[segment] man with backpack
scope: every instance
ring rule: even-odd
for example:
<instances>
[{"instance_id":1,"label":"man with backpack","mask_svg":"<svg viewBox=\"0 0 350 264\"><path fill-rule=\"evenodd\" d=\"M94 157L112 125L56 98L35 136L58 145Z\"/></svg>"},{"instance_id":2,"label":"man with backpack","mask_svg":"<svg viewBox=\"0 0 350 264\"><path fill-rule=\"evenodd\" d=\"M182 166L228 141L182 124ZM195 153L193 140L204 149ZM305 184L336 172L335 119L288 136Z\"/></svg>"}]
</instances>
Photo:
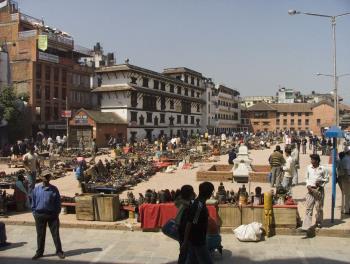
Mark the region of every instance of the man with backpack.
<instances>
[{"instance_id":1,"label":"man with backpack","mask_svg":"<svg viewBox=\"0 0 350 264\"><path fill-rule=\"evenodd\" d=\"M211 196L214 190L213 184L209 182L204 182L199 185L199 195L190 206L183 216L179 230L183 230L183 241L180 250L182 252L187 252L187 263L213 264L210 255L206 242L206 237L208 226L208 210L206 206L206 202Z\"/></svg>"}]
</instances>

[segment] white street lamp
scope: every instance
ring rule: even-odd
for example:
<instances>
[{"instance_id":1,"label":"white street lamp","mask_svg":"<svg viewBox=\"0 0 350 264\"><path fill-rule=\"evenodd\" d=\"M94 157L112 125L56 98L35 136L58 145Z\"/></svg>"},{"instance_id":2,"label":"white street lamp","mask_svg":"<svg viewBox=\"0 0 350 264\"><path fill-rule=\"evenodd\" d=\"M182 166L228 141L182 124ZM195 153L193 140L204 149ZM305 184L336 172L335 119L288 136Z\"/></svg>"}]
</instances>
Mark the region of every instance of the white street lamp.
<instances>
[{"instance_id":1,"label":"white street lamp","mask_svg":"<svg viewBox=\"0 0 350 264\"><path fill-rule=\"evenodd\" d=\"M334 98L335 118L335 124L338 128L339 124L339 114L338 95L338 89L337 84L338 78L337 74L336 61L336 36L335 32L336 24L336 18L343 16L350 15L350 12L344 13L337 15L334 16L321 14L305 12L301 12L296 10L289 10L288 13L290 15L304 14L305 15L315 16L329 18L331 19L332 30L333 42L333 75L329 76L333 77L334 83Z\"/></svg>"}]
</instances>

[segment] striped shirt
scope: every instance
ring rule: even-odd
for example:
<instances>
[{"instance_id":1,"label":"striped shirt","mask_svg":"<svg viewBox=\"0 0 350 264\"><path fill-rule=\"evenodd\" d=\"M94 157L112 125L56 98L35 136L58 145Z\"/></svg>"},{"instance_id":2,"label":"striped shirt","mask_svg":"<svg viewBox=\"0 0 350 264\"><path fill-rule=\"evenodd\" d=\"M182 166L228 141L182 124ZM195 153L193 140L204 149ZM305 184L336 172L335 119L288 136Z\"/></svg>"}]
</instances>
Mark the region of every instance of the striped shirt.
<instances>
[{"instance_id":1,"label":"striped shirt","mask_svg":"<svg viewBox=\"0 0 350 264\"><path fill-rule=\"evenodd\" d=\"M269 160L269 162L272 167L278 167L282 166L285 162L285 160L283 156L284 155L279 152L279 151L275 151L270 155Z\"/></svg>"}]
</instances>

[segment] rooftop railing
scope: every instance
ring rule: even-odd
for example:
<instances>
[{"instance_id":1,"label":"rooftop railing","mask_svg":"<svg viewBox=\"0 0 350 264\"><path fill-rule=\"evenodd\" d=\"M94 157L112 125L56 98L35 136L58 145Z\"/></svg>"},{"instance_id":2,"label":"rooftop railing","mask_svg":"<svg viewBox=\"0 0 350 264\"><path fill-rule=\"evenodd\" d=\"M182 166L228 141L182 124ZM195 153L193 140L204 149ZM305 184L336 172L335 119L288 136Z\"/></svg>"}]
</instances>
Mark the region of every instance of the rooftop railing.
<instances>
[{"instance_id":1,"label":"rooftop railing","mask_svg":"<svg viewBox=\"0 0 350 264\"><path fill-rule=\"evenodd\" d=\"M44 24L42 20L35 18L31 16L27 15L23 13L20 13L20 20L31 24L34 25L43 26Z\"/></svg>"},{"instance_id":2,"label":"rooftop railing","mask_svg":"<svg viewBox=\"0 0 350 264\"><path fill-rule=\"evenodd\" d=\"M47 32L43 32L40 34L47 35L49 40L58 42L69 46L73 47L74 42L72 38L68 37L58 34Z\"/></svg>"},{"instance_id":3,"label":"rooftop railing","mask_svg":"<svg viewBox=\"0 0 350 264\"><path fill-rule=\"evenodd\" d=\"M78 52L87 56L91 56L92 52L92 50L88 48L75 44L74 47L74 51Z\"/></svg>"}]
</instances>

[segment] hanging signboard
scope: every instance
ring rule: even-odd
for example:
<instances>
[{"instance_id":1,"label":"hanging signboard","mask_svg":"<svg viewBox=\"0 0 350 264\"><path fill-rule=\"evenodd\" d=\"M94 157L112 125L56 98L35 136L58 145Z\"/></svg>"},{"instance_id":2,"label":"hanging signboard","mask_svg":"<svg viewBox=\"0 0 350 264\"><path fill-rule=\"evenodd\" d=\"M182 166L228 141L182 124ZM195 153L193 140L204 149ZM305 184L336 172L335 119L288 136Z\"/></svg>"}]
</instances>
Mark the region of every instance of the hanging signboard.
<instances>
[{"instance_id":1,"label":"hanging signboard","mask_svg":"<svg viewBox=\"0 0 350 264\"><path fill-rule=\"evenodd\" d=\"M88 116L84 114L78 114L80 115L76 115L74 119L75 119L75 124L88 124Z\"/></svg>"},{"instance_id":2,"label":"hanging signboard","mask_svg":"<svg viewBox=\"0 0 350 264\"><path fill-rule=\"evenodd\" d=\"M48 36L46 35L38 35L38 49L44 51L46 51L48 47Z\"/></svg>"},{"instance_id":3,"label":"hanging signboard","mask_svg":"<svg viewBox=\"0 0 350 264\"><path fill-rule=\"evenodd\" d=\"M68 110L65 110L61 112L61 117L66 118L71 118L72 114L72 111Z\"/></svg>"}]
</instances>

